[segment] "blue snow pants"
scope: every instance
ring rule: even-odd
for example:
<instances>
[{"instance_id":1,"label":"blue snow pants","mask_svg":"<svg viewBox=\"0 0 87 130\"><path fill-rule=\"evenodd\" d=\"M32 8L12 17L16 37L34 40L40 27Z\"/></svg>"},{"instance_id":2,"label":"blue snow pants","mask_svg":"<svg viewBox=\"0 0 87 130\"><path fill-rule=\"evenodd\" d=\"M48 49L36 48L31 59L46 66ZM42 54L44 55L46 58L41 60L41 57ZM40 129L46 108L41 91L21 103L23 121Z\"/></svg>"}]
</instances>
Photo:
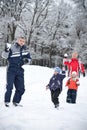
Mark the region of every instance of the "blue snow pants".
<instances>
[{"instance_id":1,"label":"blue snow pants","mask_svg":"<svg viewBox=\"0 0 87 130\"><path fill-rule=\"evenodd\" d=\"M76 103L77 91L77 90L72 89L68 89L67 94L66 102L71 103Z\"/></svg>"},{"instance_id":2,"label":"blue snow pants","mask_svg":"<svg viewBox=\"0 0 87 130\"><path fill-rule=\"evenodd\" d=\"M18 103L21 101L21 98L25 90L24 81L24 69L20 67L9 67L7 70L7 81L6 90L4 102L10 102L12 93L13 85L15 88L15 93L13 97L13 102Z\"/></svg>"}]
</instances>

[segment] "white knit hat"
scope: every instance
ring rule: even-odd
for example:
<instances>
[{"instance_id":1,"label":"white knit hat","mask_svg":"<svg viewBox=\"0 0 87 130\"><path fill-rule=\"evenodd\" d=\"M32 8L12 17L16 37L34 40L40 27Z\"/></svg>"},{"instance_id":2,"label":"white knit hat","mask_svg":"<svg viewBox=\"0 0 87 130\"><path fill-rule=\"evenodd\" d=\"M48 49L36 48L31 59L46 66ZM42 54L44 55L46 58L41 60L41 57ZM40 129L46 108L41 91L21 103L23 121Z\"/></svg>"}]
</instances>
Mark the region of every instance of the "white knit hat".
<instances>
[{"instance_id":1,"label":"white knit hat","mask_svg":"<svg viewBox=\"0 0 87 130\"><path fill-rule=\"evenodd\" d=\"M71 76L75 76L76 78L77 74L76 71L73 71L71 75Z\"/></svg>"}]
</instances>

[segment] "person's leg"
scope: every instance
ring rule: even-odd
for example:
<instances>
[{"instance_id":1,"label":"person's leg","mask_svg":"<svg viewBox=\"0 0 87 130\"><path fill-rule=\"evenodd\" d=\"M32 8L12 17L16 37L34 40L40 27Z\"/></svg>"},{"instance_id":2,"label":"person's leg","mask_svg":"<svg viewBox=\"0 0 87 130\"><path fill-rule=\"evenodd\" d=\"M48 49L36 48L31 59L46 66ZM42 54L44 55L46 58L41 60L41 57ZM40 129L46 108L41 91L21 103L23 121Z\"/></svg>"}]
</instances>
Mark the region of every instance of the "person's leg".
<instances>
[{"instance_id":1,"label":"person's leg","mask_svg":"<svg viewBox=\"0 0 87 130\"><path fill-rule=\"evenodd\" d=\"M67 95L66 102L71 103L72 101L72 91L69 89L68 88Z\"/></svg>"},{"instance_id":2,"label":"person's leg","mask_svg":"<svg viewBox=\"0 0 87 130\"><path fill-rule=\"evenodd\" d=\"M12 92L14 80L15 78L15 74L11 71L9 70L7 73L7 82L5 95L4 100L5 104L6 102L9 103L10 101Z\"/></svg>"},{"instance_id":3,"label":"person's leg","mask_svg":"<svg viewBox=\"0 0 87 130\"><path fill-rule=\"evenodd\" d=\"M54 104L54 92L55 91L51 90L51 100Z\"/></svg>"},{"instance_id":4,"label":"person's leg","mask_svg":"<svg viewBox=\"0 0 87 130\"><path fill-rule=\"evenodd\" d=\"M59 98L58 98L60 93L60 89L56 89L53 94L53 98L52 99L55 106L56 107L58 107L59 103Z\"/></svg>"},{"instance_id":5,"label":"person's leg","mask_svg":"<svg viewBox=\"0 0 87 130\"><path fill-rule=\"evenodd\" d=\"M16 76L14 84L16 89L15 92L13 100L13 103L19 103L21 101L22 95L23 95L25 90L24 81L24 73L23 72L19 72Z\"/></svg>"},{"instance_id":6,"label":"person's leg","mask_svg":"<svg viewBox=\"0 0 87 130\"><path fill-rule=\"evenodd\" d=\"M72 90L72 103L76 103L77 91L78 90Z\"/></svg>"}]
</instances>

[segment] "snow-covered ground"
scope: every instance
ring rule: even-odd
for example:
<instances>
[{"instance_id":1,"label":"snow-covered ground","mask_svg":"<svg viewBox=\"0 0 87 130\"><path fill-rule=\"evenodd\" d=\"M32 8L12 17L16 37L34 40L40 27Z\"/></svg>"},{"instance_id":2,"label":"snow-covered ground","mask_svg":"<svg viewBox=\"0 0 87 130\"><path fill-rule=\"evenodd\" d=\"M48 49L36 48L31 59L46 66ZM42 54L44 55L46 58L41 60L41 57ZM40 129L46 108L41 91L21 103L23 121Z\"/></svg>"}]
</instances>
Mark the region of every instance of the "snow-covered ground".
<instances>
[{"instance_id":1,"label":"snow-covered ground","mask_svg":"<svg viewBox=\"0 0 87 130\"><path fill-rule=\"evenodd\" d=\"M52 69L45 67L36 66L30 65L26 65L25 67L24 65L25 71L25 86L26 90L25 93L22 98L21 104L23 104L23 107L14 107L11 103L9 108L5 108L3 100L4 100L5 87L6 81L6 67L0 67L0 113L0 130L87 130L87 100L87 77L82 77L81 75L80 81L80 85L78 90L77 103L78 104L70 104L66 103L66 96L67 90L64 85L66 81L67 77L64 79L63 86L63 90L60 96L60 106L59 110L55 109L50 99L50 91L45 89L45 86L48 84L49 80L53 74L53 69ZM13 92L14 94L14 90L13 88Z\"/></svg>"}]
</instances>

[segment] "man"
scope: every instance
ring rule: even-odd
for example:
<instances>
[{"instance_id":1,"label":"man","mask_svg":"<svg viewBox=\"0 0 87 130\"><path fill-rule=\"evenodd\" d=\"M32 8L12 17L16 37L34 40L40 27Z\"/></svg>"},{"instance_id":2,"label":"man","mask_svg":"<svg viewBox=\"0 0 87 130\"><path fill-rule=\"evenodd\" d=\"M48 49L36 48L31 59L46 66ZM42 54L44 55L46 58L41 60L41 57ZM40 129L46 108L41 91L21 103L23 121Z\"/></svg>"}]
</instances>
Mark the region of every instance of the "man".
<instances>
[{"instance_id":1,"label":"man","mask_svg":"<svg viewBox=\"0 0 87 130\"><path fill-rule=\"evenodd\" d=\"M24 68L23 70L22 65L26 64L24 63L29 63L30 59L31 59L29 51L26 47L25 44L25 38L23 37L19 37L17 40L17 42L13 44L9 47L10 46L6 46L4 52L2 53L2 57L8 60L7 75L7 80L6 91L4 100L6 108L7 107L9 107L9 105L11 98L13 86L14 83L15 89L15 93L13 98L13 102L12 100L14 106L18 106L19 102L20 103L22 96L23 95L25 90L24 81Z\"/></svg>"}]
</instances>

